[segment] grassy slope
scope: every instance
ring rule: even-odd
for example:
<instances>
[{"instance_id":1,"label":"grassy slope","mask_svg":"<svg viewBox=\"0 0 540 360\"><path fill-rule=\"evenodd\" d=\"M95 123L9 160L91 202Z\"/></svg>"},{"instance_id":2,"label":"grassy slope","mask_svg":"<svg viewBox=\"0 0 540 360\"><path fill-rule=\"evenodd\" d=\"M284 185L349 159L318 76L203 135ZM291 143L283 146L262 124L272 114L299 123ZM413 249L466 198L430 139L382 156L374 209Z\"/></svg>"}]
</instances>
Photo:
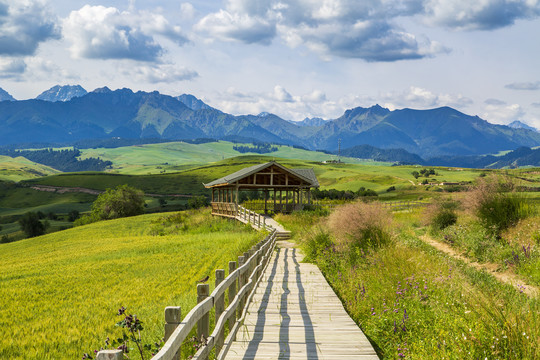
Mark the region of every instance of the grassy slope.
<instances>
[{"instance_id":1,"label":"grassy slope","mask_svg":"<svg viewBox=\"0 0 540 360\"><path fill-rule=\"evenodd\" d=\"M0 155L0 180L9 181L17 181L40 177L58 173L59 171L47 166L33 162L23 157L12 158L7 156Z\"/></svg>"},{"instance_id":2,"label":"grassy slope","mask_svg":"<svg viewBox=\"0 0 540 360\"><path fill-rule=\"evenodd\" d=\"M110 149L103 148L82 150L83 154L81 158L94 157L99 157L113 162L113 171L125 174L140 174L159 173L163 171L175 171L189 167L216 162L243 154L233 149L236 144L224 141L201 144L192 144L181 142L176 142L133 146ZM314 151L309 151L286 146L277 146L279 150L271 153L265 154L267 158L300 159L311 161L321 161L335 159L337 156ZM374 163L374 162L350 158L341 158L348 163ZM254 153L246 153L246 155L258 155ZM237 144L241 145L251 145L249 144ZM387 164L385 163L376 163L374 164Z\"/></svg>"},{"instance_id":3,"label":"grassy slope","mask_svg":"<svg viewBox=\"0 0 540 360\"><path fill-rule=\"evenodd\" d=\"M88 352L103 345L102 340L115 332L115 312L121 306L126 306L129 312L136 313L144 322L148 343L162 337L163 311L165 306L180 305L184 315L195 303L195 281L217 268L226 268L227 264L262 236L234 222L213 218L206 212L193 213L184 223L189 225L187 232L162 236L150 236L150 228L162 223L163 213L103 222L18 242L0 245L0 332L9 335L0 339L0 359L36 359L80 358L83 352ZM218 243L221 251L215 251Z\"/></svg>"},{"instance_id":4,"label":"grassy slope","mask_svg":"<svg viewBox=\"0 0 540 360\"><path fill-rule=\"evenodd\" d=\"M444 255L418 239L418 234L422 232L417 226L422 222L420 211L410 213L394 213L394 225L395 241L381 248L362 251L333 248L325 243L325 231L329 231L324 219L309 213L297 213L290 215L279 215L279 221L293 231L294 239L303 245L307 253L311 255L343 302L346 309L374 344L381 358L388 359L474 359L478 358L535 359L539 356L540 324L539 320L540 301L530 298L510 286L498 282L492 277ZM328 239L335 241L334 235L330 232Z\"/></svg>"},{"instance_id":5,"label":"grassy slope","mask_svg":"<svg viewBox=\"0 0 540 360\"><path fill-rule=\"evenodd\" d=\"M295 168L313 168L318 178L322 188L336 188L340 190L356 190L362 186L380 191L386 190L391 185L402 187L411 185L412 178L411 171L419 169L413 166L385 166L354 164L323 164L317 161L283 159L275 157L255 155L246 155L220 161L209 165L201 166L175 173L137 176L128 175L97 173L81 173L63 174L27 181L31 183L61 186L78 186L99 189L103 189L125 183L138 187L149 193L172 194L176 193L191 194L205 193L201 183L210 181L252 165L274 160L285 166ZM438 181L470 181L474 179L481 173L477 170L465 170L461 171L445 168L436 168L439 175L435 177Z\"/></svg>"}]
</instances>

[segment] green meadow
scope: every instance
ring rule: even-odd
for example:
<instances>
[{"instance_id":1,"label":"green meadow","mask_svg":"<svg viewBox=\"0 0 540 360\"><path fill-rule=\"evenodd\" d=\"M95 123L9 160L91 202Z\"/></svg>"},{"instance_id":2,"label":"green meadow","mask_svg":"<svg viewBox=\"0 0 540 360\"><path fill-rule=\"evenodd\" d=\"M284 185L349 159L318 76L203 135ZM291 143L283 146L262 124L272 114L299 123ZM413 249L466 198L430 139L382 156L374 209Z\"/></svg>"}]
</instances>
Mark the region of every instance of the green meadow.
<instances>
[{"instance_id":1,"label":"green meadow","mask_svg":"<svg viewBox=\"0 0 540 360\"><path fill-rule=\"evenodd\" d=\"M252 145L250 144L236 144L225 141L200 144L193 144L182 142L176 142L142 145L114 148L83 149L81 158L96 157L113 162L112 172L127 174L151 174L182 170L223 160L243 155L232 148L236 145ZM316 151L311 151L280 145L275 145L279 150L264 155L265 159L299 159L310 161L321 162L327 160L336 160L338 156ZM342 157L341 160L347 163L387 164L373 161L352 158ZM259 154L249 152L244 154L256 156Z\"/></svg>"},{"instance_id":2,"label":"green meadow","mask_svg":"<svg viewBox=\"0 0 540 360\"><path fill-rule=\"evenodd\" d=\"M50 175L59 173L59 171L47 166L33 162L23 157L12 158L8 156L0 155L0 181L18 181Z\"/></svg>"},{"instance_id":3,"label":"green meadow","mask_svg":"<svg viewBox=\"0 0 540 360\"><path fill-rule=\"evenodd\" d=\"M163 311L166 306L181 306L184 315L196 302L196 280L210 274L209 284L213 284L215 268L227 269L228 263L261 239L262 235L243 225L211 216L208 210L183 213L154 214L101 222L26 240L0 245L0 333L7 335L0 338L0 359L75 359L103 346L105 339L118 333L116 312L122 305L143 321L145 341L152 343L163 337Z\"/></svg>"},{"instance_id":4,"label":"green meadow","mask_svg":"<svg viewBox=\"0 0 540 360\"><path fill-rule=\"evenodd\" d=\"M522 284L538 285L540 258L538 248L540 233L537 224L532 230L527 228L538 222L538 217L533 217L527 222L517 225L514 233L504 235L503 240L487 237L475 226L461 230L477 240L475 244L461 244L459 253L483 263L471 253L463 250L489 246L496 247L497 254L506 253L498 262L499 271L506 271L520 279L514 286L504 283L486 271L481 271L463 261L436 249L423 240L426 233L426 210L391 212L362 209L366 220L358 219L351 208L346 211L338 208L331 213L321 211L278 215L276 219L293 232L293 240L299 244L307 255L306 260L317 264L343 303L347 311L368 337L381 359L538 359L540 355L540 300L526 291ZM526 256L512 240L517 232L523 232L519 244L531 249ZM373 228L380 225L386 235L378 245L372 240L380 236ZM448 233L436 234L437 240L444 243ZM470 218L463 220L471 226L478 221ZM520 262L516 262L514 251L519 251ZM350 228L356 234L344 233L344 228ZM503 258L515 263L506 265Z\"/></svg>"}]
</instances>

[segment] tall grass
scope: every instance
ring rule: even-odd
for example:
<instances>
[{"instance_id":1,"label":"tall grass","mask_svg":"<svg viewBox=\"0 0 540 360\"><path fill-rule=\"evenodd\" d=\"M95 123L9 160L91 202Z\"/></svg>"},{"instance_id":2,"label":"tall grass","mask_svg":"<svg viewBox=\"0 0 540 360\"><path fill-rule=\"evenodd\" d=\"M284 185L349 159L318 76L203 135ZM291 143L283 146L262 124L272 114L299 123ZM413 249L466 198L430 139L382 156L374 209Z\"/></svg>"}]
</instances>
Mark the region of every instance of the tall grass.
<instances>
[{"instance_id":1,"label":"tall grass","mask_svg":"<svg viewBox=\"0 0 540 360\"><path fill-rule=\"evenodd\" d=\"M306 248L314 262L319 266L352 317L371 340L380 356L385 359L486 359L535 359L540 357L540 323L538 319L540 304L537 299L531 299L507 285L501 284L487 274L479 272L459 261L443 255L417 238L415 233L418 229L407 225L418 222L411 217L421 216L416 213L405 216L398 214L397 218L406 222L394 227L394 240L379 246L356 252L355 256L349 255L353 248L337 246L342 243L329 228L316 225L304 233L298 233L295 238ZM326 218L311 219L310 223L325 224ZM290 214L283 223L299 221Z\"/></svg>"},{"instance_id":2,"label":"tall grass","mask_svg":"<svg viewBox=\"0 0 540 360\"><path fill-rule=\"evenodd\" d=\"M85 226L0 246L0 334L0 359L77 359L84 353L104 346L104 339L117 333L115 312L122 306L126 306L129 313L136 314L143 322L145 338L151 342L163 337L163 311L166 306L181 306L184 315L196 304L196 280L210 274L209 284L214 284L214 269L226 269L228 263L261 239L260 234L241 224L210 216L209 210L184 213L177 222L174 215L154 214L100 222Z\"/></svg>"},{"instance_id":3,"label":"tall grass","mask_svg":"<svg viewBox=\"0 0 540 360\"><path fill-rule=\"evenodd\" d=\"M391 218L388 212L380 204L374 203L369 203L357 202L352 204L348 204L340 207L331 213L328 219L328 226L340 247L365 249L380 247L388 243L391 239L390 235L388 231L391 224Z\"/></svg>"},{"instance_id":4,"label":"tall grass","mask_svg":"<svg viewBox=\"0 0 540 360\"><path fill-rule=\"evenodd\" d=\"M469 204L483 226L494 234L495 236L500 237L501 232L517 224L522 219L526 218L532 212L524 196L514 191L515 187L512 181L503 177L493 176L479 179L477 184L470 193L469 200Z\"/></svg>"}]
</instances>

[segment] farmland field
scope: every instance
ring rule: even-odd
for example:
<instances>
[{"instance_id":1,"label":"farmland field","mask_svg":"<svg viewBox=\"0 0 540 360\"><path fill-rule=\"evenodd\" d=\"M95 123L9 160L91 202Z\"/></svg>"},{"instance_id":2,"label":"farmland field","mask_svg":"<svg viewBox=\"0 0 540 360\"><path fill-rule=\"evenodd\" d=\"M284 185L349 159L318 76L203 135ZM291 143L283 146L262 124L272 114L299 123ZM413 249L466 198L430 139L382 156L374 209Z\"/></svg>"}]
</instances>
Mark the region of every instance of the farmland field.
<instances>
[{"instance_id":1,"label":"farmland field","mask_svg":"<svg viewBox=\"0 0 540 360\"><path fill-rule=\"evenodd\" d=\"M245 226L225 220L211 217L208 210L176 214L155 214L101 222L35 238L0 245L0 333L8 335L0 338L0 359L78 359L85 353L104 346L105 337L118 333L114 325L118 320L115 313L123 305L143 321L145 337L151 343L163 337L163 311L166 306L182 306L183 315L196 303L196 280L210 274L213 285L213 271L218 268L226 269L228 263L256 242L262 239L262 235Z\"/></svg>"}]
</instances>

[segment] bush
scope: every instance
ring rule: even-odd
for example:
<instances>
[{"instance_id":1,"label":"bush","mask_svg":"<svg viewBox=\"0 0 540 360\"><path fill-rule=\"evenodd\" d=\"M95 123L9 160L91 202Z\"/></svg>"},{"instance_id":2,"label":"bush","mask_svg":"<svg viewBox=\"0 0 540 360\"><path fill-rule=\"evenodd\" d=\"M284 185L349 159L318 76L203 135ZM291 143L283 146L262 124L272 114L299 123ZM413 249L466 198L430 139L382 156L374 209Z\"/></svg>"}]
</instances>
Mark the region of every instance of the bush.
<instances>
[{"instance_id":1,"label":"bush","mask_svg":"<svg viewBox=\"0 0 540 360\"><path fill-rule=\"evenodd\" d=\"M45 234L46 227L40 220L40 218L38 214L34 212L28 212L23 215L19 221L20 226L22 231L26 234L27 237L33 237Z\"/></svg>"},{"instance_id":2,"label":"bush","mask_svg":"<svg viewBox=\"0 0 540 360\"><path fill-rule=\"evenodd\" d=\"M91 213L80 218L74 222L74 226L77 226L87 224L101 220L113 219L118 218L139 215L144 212L144 195L142 191L127 185L121 185L113 189L108 189L103 193L99 195L97 199L93 202Z\"/></svg>"},{"instance_id":3,"label":"bush","mask_svg":"<svg viewBox=\"0 0 540 360\"><path fill-rule=\"evenodd\" d=\"M188 200L188 204L189 208L196 209L210 205L209 201L207 197L203 195L199 196L197 196L193 197Z\"/></svg>"},{"instance_id":4,"label":"bush","mask_svg":"<svg viewBox=\"0 0 540 360\"><path fill-rule=\"evenodd\" d=\"M69 212L68 217L68 221L73 222L78 219L80 218L80 214L78 210L73 210Z\"/></svg>"},{"instance_id":5,"label":"bush","mask_svg":"<svg viewBox=\"0 0 540 360\"><path fill-rule=\"evenodd\" d=\"M471 191L470 202L470 206L482 225L494 235L500 238L501 232L517 224L519 220L526 218L530 213L526 200L523 196L514 192L514 186L512 182L505 178L489 177L479 179L477 186Z\"/></svg>"},{"instance_id":6,"label":"bush","mask_svg":"<svg viewBox=\"0 0 540 360\"><path fill-rule=\"evenodd\" d=\"M382 246L390 242L391 237L388 230L390 226L391 217L386 210L378 204L362 203L361 202L342 206L335 210L329 217L329 226L336 238L339 244L343 247L356 248L358 247L364 249L378 247Z\"/></svg>"},{"instance_id":7,"label":"bush","mask_svg":"<svg viewBox=\"0 0 540 360\"><path fill-rule=\"evenodd\" d=\"M447 209L441 208L435 213L430 222L430 225L433 230L438 231L442 230L449 226L454 225L457 221L457 215L455 211L451 209Z\"/></svg>"},{"instance_id":8,"label":"bush","mask_svg":"<svg viewBox=\"0 0 540 360\"><path fill-rule=\"evenodd\" d=\"M305 252L306 256L305 261L313 261L323 254L325 250L326 250L333 246L329 233L323 230L318 230L320 231L310 232L309 236L306 237L303 243L303 248Z\"/></svg>"}]
</instances>

